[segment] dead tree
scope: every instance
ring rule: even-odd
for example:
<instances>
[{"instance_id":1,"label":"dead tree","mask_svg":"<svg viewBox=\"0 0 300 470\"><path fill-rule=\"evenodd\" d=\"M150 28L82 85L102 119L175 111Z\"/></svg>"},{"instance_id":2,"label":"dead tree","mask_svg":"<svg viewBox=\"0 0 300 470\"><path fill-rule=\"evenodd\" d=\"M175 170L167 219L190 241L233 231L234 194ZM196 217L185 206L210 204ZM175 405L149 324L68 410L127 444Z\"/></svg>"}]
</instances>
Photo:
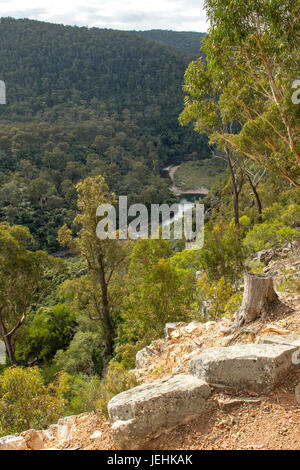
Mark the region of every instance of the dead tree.
<instances>
[{"instance_id":1,"label":"dead tree","mask_svg":"<svg viewBox=\"0 0 300 470\"><path fill-rule=\"evenodd\" d=\"M244 278L244 292L242 304L237 316L237 322L239 326L245 323L250 323L260 316L264 319L268 314L272 306L280 302L273 286L273 277L270 275L264 275L249 273L245 273Z\"/></svg>"}]
</instances>

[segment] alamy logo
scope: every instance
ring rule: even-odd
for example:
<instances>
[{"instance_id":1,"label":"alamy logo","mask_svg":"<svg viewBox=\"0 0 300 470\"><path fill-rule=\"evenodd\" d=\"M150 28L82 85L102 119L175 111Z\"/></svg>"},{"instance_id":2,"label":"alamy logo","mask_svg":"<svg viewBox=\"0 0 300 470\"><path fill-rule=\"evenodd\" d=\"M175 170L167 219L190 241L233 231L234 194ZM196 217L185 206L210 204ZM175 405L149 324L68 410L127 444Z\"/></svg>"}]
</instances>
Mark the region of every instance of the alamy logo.
<instances>
[{"instance_id":1,"label":"alamy logo","mask_svg":"<svg viewBox=\"0 0 300 470\"><path fill-rule=\"evenodd\" d=\"M5 106L6 102L6 86L4 81L0 81L0 104L4 104Z\"/></svg>"},{"instance_id":2,"label":"alamy logo","mask_svg":"<svg viewBox=\"0 0 300 470\"><path fill-rule=\"evenodd\" d=\"M4 342L0 340L0 363L1 365L5 365L6 363L6 350Z\"/></svg>"},{"instance_id":3,"label":"alamy logo","mask_svg":"<svg viewBox=\"0 0 300 470\"><path fill-rule=\"evenodd\" d=\"M300 80L298 79L299 80L295 80L292 85L292 88L297 90L292 94L292 100L293 104L300 104Z\"/></svg>"},{"instance_id":4,"label":"alamy logo","mask_svg":"<svg viewBox=\"0 0 300 470\"><path fill-rule=\"evenodd\" d=\"M292 356L292 363L295 365L299 365L300 363L300 349L299 349L293 353Z\"/></svg>"},{"instance_id":5,"label":"alamy logo","mask_svg":"<svg viewBox=\"0 0 300 470\"><path fill-rule=\"evenodd\" d=\"M142 204L134 204L128 207L127 200L127 196L119 196L118 219L116 208L110 204L102 204L98 207L96 215L101 218L97 226L96 230L98 238L102 240L109 239L117 239L124 240L128 239L135 240L142 238L146 239L148 238L157 239L161 236L163 239L186 240L186 249L194 250L198 250L202 248L204 243L204 204L186 202L182 204L174 204L170 206L166 204L151 204L150 215L146 206Z\"/></svg>"}]
</instances>

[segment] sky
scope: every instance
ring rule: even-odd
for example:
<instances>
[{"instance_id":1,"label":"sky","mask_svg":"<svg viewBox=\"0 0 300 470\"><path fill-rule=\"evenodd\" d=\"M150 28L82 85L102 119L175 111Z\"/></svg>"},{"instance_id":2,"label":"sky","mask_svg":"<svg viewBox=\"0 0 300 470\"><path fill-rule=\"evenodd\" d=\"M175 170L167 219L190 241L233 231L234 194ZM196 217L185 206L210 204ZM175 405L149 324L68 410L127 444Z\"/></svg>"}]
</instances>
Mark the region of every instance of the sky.
<instances>
[{"instance_id":1,"label":"sky","mask_svg":"<svg viewBox=\"0 0 300 470\"><path fill-rule=\"evenodd\" d=\"M72 25L129 30L170 29L178 31L192 31L205 32L208 27L203 6L203 0L151 0L146 3L141 0L28 0L0 0L0 17L28 18L43 21L68 25Z\"/></svg>"}]
</instances>

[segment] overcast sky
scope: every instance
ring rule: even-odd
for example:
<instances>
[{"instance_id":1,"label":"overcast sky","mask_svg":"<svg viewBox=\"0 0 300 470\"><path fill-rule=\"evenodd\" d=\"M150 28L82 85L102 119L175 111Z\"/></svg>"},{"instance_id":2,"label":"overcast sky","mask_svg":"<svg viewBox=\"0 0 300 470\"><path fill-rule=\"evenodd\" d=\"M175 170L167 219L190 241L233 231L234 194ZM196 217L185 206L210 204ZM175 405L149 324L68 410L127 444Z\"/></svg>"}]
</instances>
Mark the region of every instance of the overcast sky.
<instances>
[{"instance_id":1,"label":"overcast sky","mask_svg":"<svg viewBox=\"0 0 300 470\"><path fill-rule=\"evenodd\" d=\"M89 26L127 30L170 29L180 31L194 31L203 32L207 30L207 26L203 4L203 0L151 0L145 4L142 0L25 0L0 0L0 16L10 16L16 18L27 18L70 25Z\"/></svg>"}]
</instances>

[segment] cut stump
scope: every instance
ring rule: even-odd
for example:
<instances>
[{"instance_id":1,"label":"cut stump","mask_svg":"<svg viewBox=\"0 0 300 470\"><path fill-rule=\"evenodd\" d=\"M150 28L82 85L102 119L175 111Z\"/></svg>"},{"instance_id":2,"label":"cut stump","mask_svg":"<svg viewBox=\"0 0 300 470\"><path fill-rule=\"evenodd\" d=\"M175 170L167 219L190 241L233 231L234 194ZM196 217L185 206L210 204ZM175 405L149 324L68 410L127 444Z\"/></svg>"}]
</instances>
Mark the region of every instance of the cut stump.
<instances>
[{"instance_id":1,"label":"cut stump","mask_svg":"<svg viewBox=\"0 0 300 470\"><path fill-rule=\"evenodd\" d=\"M265 318L268 314L270 310L276 303L280 303L279 299L273 287L273 277L270 275L264 275L249 273L245 273L244 278L244 292L242 304L237 316L237 321L239 326L245 323L249 323L261 316Z\"/></svg>"}]
</instances>

